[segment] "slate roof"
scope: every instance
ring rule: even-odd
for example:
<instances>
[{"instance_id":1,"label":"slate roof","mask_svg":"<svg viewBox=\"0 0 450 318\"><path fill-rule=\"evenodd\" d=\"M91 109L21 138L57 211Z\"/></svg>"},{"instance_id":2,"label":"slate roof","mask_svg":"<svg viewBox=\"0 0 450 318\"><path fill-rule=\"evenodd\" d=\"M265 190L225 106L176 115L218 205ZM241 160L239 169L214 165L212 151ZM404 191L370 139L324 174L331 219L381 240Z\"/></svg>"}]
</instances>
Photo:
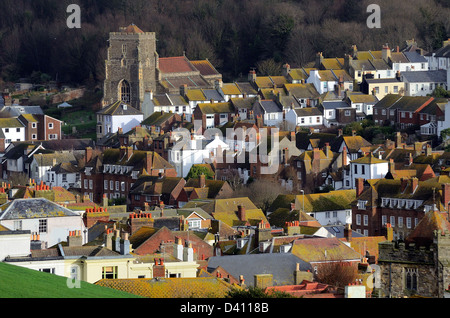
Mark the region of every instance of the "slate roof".
<instances>
[{"instance_id":1,"label":"slate roof","mask_svg":"<svg viewBox=\"0 0 450 318\"><path fill-rule=\"evenodd\" d=\"M414 83L446 83L447 79L447 74L446 70L429 70L425 71L412 71L402 72L401 75L407 82Z\"/></svg>"},{"instance_id":2,"label":"slate roof","mask_svg":"<svg viewBox=\"0 0 450 318\"><path fill-rule=\"evenodd\" d=\"M263 274L273 274L273 286L286 285L290 285L294 284L294 272L296 269L297 264L300 264L300 270L305 271L312 269L310 265L297 256L290 253L263 253L261 254L229 255L225 256L216 256L208 258L208 271L212 271L219 266L223 268L234 277L238 278L241 274L245 278L245 284L249 287L254 287L254 275ZM283 263L283 267L279 265Z\"/></svg>"},{"instance_id":3,"label":"slate roof","mask_svg":"<svg viewBox=\"0 0 450 318\"><path fill-rule=\"evenodd\" d=\"M447 45L437 50L432 54L429 55L434 55L435 57L439 57L450 58L450 45Z\"/></svg>"},{"instance_id":4,"label":"slate roof","mask_svg":"<svg viewBox=\"0 0 450 318\"><path fill-rule=\"evenodd\" d=\"M282 111L278 104L274 101L268 100L262 100L259 102L261 106L266 113L273 113L280 112Z\"/></svg>"},{"instance_id":5,"label":"slate roof","mask_svg":"<svg viewBox=\"0 0 450 318\"><path fill-rule=\"evenodd\" d=\"M59 217L74 216L79 216L79 214L74 212L51 201L44 198L35 198L31 199L16 199L10 202L0 206L1 211L0 214L0 220L24 219L37 218Z\"/></svg>"},{"instance_id":6,"label":"slate roof","mask_svg":"<svg viewBox=\"0 0 450 318\"><path fill-rule=\"evenodd\" d=\"M96 113L98 114L115 116L126 115L143 115L141 114L143 113L129 105L124 103L121 101L116 101L110 105L105 107Z\"/></svg>"},{"instance_id":7,"label":"slate roof","mask_svg":"<svg viewBox=\"0 0 450 318\"><path fill-rule=\"evenodd\" d=\"M63 162L71 162L75 164L77 163L76 157L75 156L73 152L57 152L53 153L38 153L33 155L33 157L36 162L38 166L53 166L53 163L59 164Z\"/></svg>"},{"instance_id":8,"label":"slate roof","mask_svg":"<svg viewBox=\"0 0 450 318\"><path fill-rule=\"evenodd\" d=\"M407 58L410 62L415 63L426 63L428 62L426 58L418 53L414 51L410 51L408 52L403 52L403 53Z\"/></svg>"}]
</instances>

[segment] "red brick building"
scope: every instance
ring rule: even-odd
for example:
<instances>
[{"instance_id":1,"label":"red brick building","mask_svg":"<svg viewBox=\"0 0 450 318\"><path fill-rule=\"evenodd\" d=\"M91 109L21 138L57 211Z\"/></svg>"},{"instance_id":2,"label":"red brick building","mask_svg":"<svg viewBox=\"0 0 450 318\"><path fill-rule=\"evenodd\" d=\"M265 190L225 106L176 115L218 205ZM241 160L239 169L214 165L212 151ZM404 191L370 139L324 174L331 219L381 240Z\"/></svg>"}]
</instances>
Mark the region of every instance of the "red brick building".
<instances>
[{"instance_id":1,"label":"red brick building","mask_svg":"<svg viewBox=\"0 0 450 318\"><path fill-rule=\"evenodd\" d=\"M81 187L83 195L88 195L91 200L97 203L101 202L104 193L109 199L118 198L128 198L129 192L133 185L141 175L146 175L158 177L176 177L176 172L173 166L154 152L149 151L133 150L132 147L122 147L118 149L107 149L101 152L95 151L91 148L87 147L85 157L85 167L81 174Z\"/></svg>"},{"instance_id":2,"label":"red brick building","mask_svg":"<svg viewBox=\"0 0 450 318\"><path fill-rule=\"evenodd\" d=\"M356 199L352 204L352 229L367 236L379 236L384 234L386 224L390 224L393 227L394 239L403 239L407 237L427 212L434 209L434 208L444 213L448 213L448 208L450 200L450 184L437 182L432 180L420 181L416 177L409 179L405 178L397 179L384 179L374 180L365 184L362 179L357 179L356 192Z\"/></svg>"}]
</instances>

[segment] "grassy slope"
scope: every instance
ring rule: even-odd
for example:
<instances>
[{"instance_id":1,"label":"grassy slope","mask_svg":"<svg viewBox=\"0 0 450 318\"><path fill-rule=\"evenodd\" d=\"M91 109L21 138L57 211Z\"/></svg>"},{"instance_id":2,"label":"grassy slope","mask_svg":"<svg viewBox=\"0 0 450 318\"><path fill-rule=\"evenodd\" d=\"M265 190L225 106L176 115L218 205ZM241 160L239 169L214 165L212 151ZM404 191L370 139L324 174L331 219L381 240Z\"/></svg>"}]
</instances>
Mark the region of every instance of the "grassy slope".
<instances>
[{"instance_id":1,"label":"grassy slope","mask_svg":"<svg viewBox=\"0 0 450 318\"><path fill-rule=\"evenodd\" d=\"M0 262L0 298L134 298L138 296L127 293L91 284L85 282L81 282L81 288L69 288L66 283L67 279L63 277L33 270L5 263Z\"/></svg>"}]
</instances>

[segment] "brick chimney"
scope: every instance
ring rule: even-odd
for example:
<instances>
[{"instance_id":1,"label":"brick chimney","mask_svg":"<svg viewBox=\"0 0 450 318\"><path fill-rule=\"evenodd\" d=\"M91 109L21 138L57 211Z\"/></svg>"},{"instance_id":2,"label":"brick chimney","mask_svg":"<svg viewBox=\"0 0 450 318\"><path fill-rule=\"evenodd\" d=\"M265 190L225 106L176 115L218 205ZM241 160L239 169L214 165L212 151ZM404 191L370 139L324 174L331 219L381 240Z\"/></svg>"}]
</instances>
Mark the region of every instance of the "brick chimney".
<instances>
[{"instance_id":1,"label":"brick chimney","mask_svg":"<svg viewBox=\"0 0 450 318\"><path fill-rule=\"evenodd\" d=\"M417 190L418 184L418 180L419 182L418 178L414 177L411 180L411 192L413 193Z\"/></svg>"},{"instance_id":2,"label":"brick chimney","mask_svg":"<svg viewBox=\"0 0 450 318\"><path fill-rule=\"evenodd\" d=\"M147 173L152 174L152 161L153 153L148 151L147 153L146 151L146 162L145 166Z\"/></svg>"},{"instance_id":3,"label":"brick chimney","mask_svg":"<svg viewBox=\"0 0 450 318\"><path fill-rule=\"evenodd\" d=\"M206 178L204 174L202 173L199 177L199 187L201 188L205 188L206 184Z\"/></svg>"},{"instance_id":4,"label":"brick chimney","mask_svg":"<svg viewBox=\"0 0 450 318\"><path fill-rule=\"evenodd\" d=\"M329 158L331 154L331 148L329 143L327 143L329 142L325 143L324 151L327 158Z\"/></svg>"},{"instance_id":5,"label":"brick chimney","mask_svg":"<svg viewBox=\"0 0 450 318\"><path fill-rule=\"evenodd\" d=\"M391 174L395 173L395 164L393 159L391 159L393 158L389 159L389 171Z\"/></svg>"},{"instance_id":6,"label":"brick chimney","mask_svg":"<svg viewBox=\"0 0 450 318\"><path fill-rule=\"evenodd\" d=\"M238 210L237 215L240 221L246 221L246 210L244 206L240 205L238 205Z\"/></svg>"},{"instance_id":7,"label":"brick chimney","mask_svg":"<svg viewBox=\"0 0 450 318\"><path fill-rule=\"evenodd\" d=\"M447 207L450 201L450 184L446 183L445 182L442 186L442 204Z\"/></svg>"},{"instance_id":8,"label":"brick chimney","mask_svg":"<svg viewBox=\"0 0 450 318\"><path fill-rule=\"evenodd\" d=\"M345 165L346 167L348 163L347 162L347 148L348 147L344 146L342 152L342 164L343 168Z\"/></svg>"},{"instance_id":9,"label":"brick chimney","mask_svg":"<svg viewBox=\"0 0 450 318\"><path fill-rule=\"evenodd\" d=\"M164 259L162 258L155 259L157 258L154 259L153 272L153 278L164 278L166 277L165 270Z\"/></svg>"},{"instance_id":10,"label":"brick chimney","mask_svg":"<svg viewBox=\"0 0 450 318\"><path fill-rule=\"evenodd\" d=\"M352 233L351 224L347 224L349 223L345 224L344 231L344 237L349 243L352 239Z\"/></svg>"},{"instance_id":11,"label":"brick chimney","mask_svg":"<svg viewBox=\"0 0 450 318\"><path fill-rule=\"evenodd\" d=\"M86 149L85 147L85 163L88 163L92 158L93 153L93 149L91 147L87 147Z\"/></svg>"},{"instance_id":12,"label":"brick chimney","mask_svg":"<svg viewBox=\"0 0 450 318\"><path fill-rule=\"evenodd\" d=\"M364 179L362 178L357 178L356 181L356 186L355 184L356 190L356 197L359 197L362 193L364 189Z\"/></svg>"}]
</instances>

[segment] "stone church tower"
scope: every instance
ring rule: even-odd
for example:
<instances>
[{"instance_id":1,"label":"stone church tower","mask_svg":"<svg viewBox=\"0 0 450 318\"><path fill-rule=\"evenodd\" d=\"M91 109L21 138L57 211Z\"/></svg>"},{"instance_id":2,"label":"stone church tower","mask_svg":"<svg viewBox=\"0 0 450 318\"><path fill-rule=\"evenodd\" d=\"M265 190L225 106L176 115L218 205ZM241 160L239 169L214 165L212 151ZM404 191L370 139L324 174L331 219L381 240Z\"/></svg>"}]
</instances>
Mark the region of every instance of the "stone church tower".
<instances>
[{"instance_id":1,"label":"stone church tower","mask_svg":"<svg viewBox=\"0 0 450 318\"><path fill-rule=\"evenodd\" d=\"M156 91L156 70L158 66L159 57L156 51L156 37L154 32L144 32L133 24L126 27L120 28L119 32L110 32L109 43L105 65L104 95L102 105L104 107L120 100L138 110L140 110L144 97L146 91Z\"/></svg>"}]
</instances>

